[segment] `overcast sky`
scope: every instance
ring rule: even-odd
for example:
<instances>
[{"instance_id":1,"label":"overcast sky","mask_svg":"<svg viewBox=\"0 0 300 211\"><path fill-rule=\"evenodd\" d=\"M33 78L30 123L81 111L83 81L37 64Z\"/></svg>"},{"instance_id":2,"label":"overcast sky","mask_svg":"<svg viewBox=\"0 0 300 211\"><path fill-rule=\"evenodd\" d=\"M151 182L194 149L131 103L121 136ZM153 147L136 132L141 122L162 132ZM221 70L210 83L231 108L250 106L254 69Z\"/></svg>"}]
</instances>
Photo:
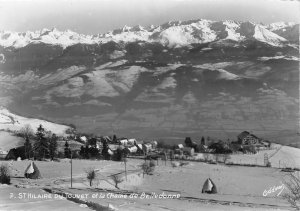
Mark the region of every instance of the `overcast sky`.
<instances>
[{"instance_id":1,"label":"overcast sky","mask_svg":"<svg viewBox=\"0 0 300 211\"><path fill-rule=\"evenodd\" d=\"M140 24L144 26L161 24L170 20L186 20L203 18L213 20L222 20L226 19L235 20L247 20L257 22L268 23L282 21L300 22L300 2L287 0L283 1L277 0L0 0L0 30L22 31L33 30L38 30L44 28L51 28L55 27L61 30L69 29L81 33L90 34L103 33L127 25L132 26Z\"/></svg>"}]
</instances>

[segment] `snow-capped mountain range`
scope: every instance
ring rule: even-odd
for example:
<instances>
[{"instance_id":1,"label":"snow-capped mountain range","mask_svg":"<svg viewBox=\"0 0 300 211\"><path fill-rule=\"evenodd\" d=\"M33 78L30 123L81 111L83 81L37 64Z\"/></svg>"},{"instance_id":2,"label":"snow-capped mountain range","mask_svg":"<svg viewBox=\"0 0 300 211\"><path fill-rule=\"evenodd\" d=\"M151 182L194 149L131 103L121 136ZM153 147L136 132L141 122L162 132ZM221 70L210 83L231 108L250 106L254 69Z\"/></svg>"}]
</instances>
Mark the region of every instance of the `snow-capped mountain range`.
<instances>
[{"instance_id":1,"label":"snow-capped mountain range","mask_svg":"<svg viewBox=\"0 0 300 211\"><path fill-rule=\"evenodd\" d=\"M266 25L249 22L232 21L228 20L224 21L215 21L200 19L201 20L179 21L173 21L157 26L143 27L138 25L133 27L125 26L123 28L114 30L104 34L90 35L79 34L70 30L64 31L60 31L55 28L51 30L47 29L43 29L39 31L16 32L4 31L0 31L0 46L7 47L21 48L33 43L42 43L61 46L65 48L72 45L80 43L85 44L97 44L106 43L111 41L118 42L134 42L138 41L149 42L158 42L168 47L178 47L187 46L194 43L206 43L221 40L230 40L239 42L249 39L256 40L267 43L274 46L278 46L299 40L295 37L293 32L298 29L300 24L279 22Z\"/></svg>"},{"instance_id":2,"label":"snow-capped mountain range","mask_svg":"<svg viewBox=\"0 0 300 211\"><path fill-rule=\"evenodd\" d=\"M115 133L125 136L155 138L163 138L167 140L176 140L168 137L198 136L231 137L235 138L236 134L244 130L251 131L262 137L293 144L298 143L299 116L295 115L299 113L299 24L278 22L268 25L236 21L214 21L202 20L173 21L157 26L144 27L140 26L131 27L127 26L103 34L93 35L84 35L73 32L44 29L40 31L19 33L13 32L0 32L0 106L5 106L12 112L25 116L41 117L50 121L72 123L81 131L104 135Z\"/></svg>"}]
</instances>

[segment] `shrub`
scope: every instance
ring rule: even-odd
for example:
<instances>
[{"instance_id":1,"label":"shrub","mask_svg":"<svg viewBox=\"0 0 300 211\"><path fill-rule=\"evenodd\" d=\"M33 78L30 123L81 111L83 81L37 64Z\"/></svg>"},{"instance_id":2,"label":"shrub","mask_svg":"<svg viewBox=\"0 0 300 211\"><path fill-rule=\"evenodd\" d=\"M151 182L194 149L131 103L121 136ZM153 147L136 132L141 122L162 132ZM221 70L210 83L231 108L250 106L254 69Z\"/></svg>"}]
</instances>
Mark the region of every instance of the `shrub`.
<instances>
[{"instance_id":1,"label":"shrub","mask_svg":"<svg viewBox=\"0 0 300 211\"><path fill-rule=\"evenodd\" d=\"M150 167L155 167L156 165L154 161L152 159L149 164Z\"/></svg>"},{"instance_id":2,"label":"shrub","mask_svg":"<svg viewBox=\"0 0 300 211\"><path fill-rule=\"evenodd\" d=\"M189 165L189 162L180 162L180 166L184 166Z\"/></svg>"},{"instance_id":3,"label":"shrub","mask_svg":"<svg viewBox=\"0 0 300 211\"><path fill-rule=\"evenodd\" d=\"M148 163L148 162L143 163L141 167L143 172L143 178L145 174L150 175L152 175L154 171L155 167L155 165L154 160L152 163L152 161Z\"/></svg>"},{"instance_id":4,"label":"shrub","mask_svg":"<svg viewBox=\"0 0 300 211\"><path fill-rule=\"evenodd\" d=\"M116 174L115 175L111 175L111 177L114 183L115 183L115 187L118 189L119 189L118 184L122 182L123 180L121 176Z\"/></svg>"},{"instance_id":5,"label":"shrub","mask_svg":"<svg viewBox=\"0 0 300 211\"><path fill-rule=\"evenodd\" d=\"M271 162L269 160L266 166L268 167L271 167Z\"/></svg>"},{"instance_id":6,"label":"shrub","mask_svg":"<svg viewBox=\"0 0 300 211\"><path fill-rule=\"evenodd\" d=\"M0 180L1 184L10 184L10 174L9 167L7 165L3 164L1 164L0 169Z\"/></svg>"}]
</instances>

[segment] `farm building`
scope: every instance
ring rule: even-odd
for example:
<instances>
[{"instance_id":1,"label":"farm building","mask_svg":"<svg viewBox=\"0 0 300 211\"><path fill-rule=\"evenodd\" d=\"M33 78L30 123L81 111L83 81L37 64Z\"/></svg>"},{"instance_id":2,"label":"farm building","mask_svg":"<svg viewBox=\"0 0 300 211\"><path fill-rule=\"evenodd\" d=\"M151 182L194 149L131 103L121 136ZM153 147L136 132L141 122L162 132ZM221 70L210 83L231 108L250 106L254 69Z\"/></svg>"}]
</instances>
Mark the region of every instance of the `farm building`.
<instances>
[{"instance_id":1,"label":"farm building","mask_svg":"<svg viewBox=\"0 0 300 211\"><path fill-rule=\"evenodd\" d=\"M208 146L201 144L199 146L199 151L202 152L208 152L209 148L208 150Z\"/></svg>"},{"instance_id":2,"label":"farm building","mask_svg":"<svg viewBox=\"0 0 300 211\"><path fill-rule=\"evenodd\" d=\"M266 140L262 140L264 141L261 141L261 143L264 147L269 148L270 148L271 144L271 142Z\"/></svg>"},{"instance_id":3,"label":"farm building","mask_svg":"<svg viewBox=\"0 0 300 211\"><path fill-rule=\"evenodd\" d=\"M22 160L25 159L25 147L23 146L20 147L14 148L10 150L9 151L5 158L7 160L17 160L19 156Z\"/></svg>"},{"instance_id":4,"label":"farm building","mask_svg":"<svg viewBox=\"0 0 300 211\"><path fill-rule=\"evenodd\" d=\"M80 139L82 142L86 143L87 141L87 137L85 136L81 136Z\"/></svg>"},{"instance_id":5,"label":"farm building","mask_svg":"<svg viewBox=\"0 0 300 211\"><path fill-rule=\"evenodd\" d=\"M128 139L127 142L128 145L136 145L137 142L136 139Z\"/></svg>"},{"instance_id":6,"label":"farm building","mask_svg":"<svg viewBox=\"0 0 300 211\"><path fill-rule=\"evenodd\" d=\"M128 143L128 139L121 139L117 142L121 145L126 146Z\"/></svg>"},{"instance_id":7,"label":"farm building","mask_svg":"<svg viewBox=\"0 0 300 211\"><path fill-rule=\"evenodd\" d=\"M122 146L115 144L108 144L109 149L113 150L111 151L116 151L117 149L117 148L121 147L123 150L124 146L120 145Z\"/></svg>"},{"instance_id":8,"label":"farm building","mask_svg":"<svg viewBox=\"0 0 300 211\"><path fill-rule=\"evenodd\" d=\"M244 145L255 145L260 144L259 138L252 134L247 131L243 131L245 132L240 133L237 138L238 138L238 143Z\"/></svg>"},{"instance_id":9,"label":"farm building","mask_svg":"<svg viewBox=\"0 0 300 211\"><path fill-rule=\"evenodd\" d=\"M152 141L151 144L153 149L155 149L156 148L158 144L157 141Z\"/></svg>"},{"instance_id":10,"label":"farm building","mask_svg":"<svg viewBox=\"0 0 300 211\"><path fill-rule=\"evenodd\" d=\"M112 141L110 137L109 136L105 136L101 138L101 140L105 140L107 143L111 143Z\"/></svg>"},{"instance_id":11,"label":"farm building","mask_svg":"<svg viewBox=\"0 0 300 211\"><path fill-rule=\"evenodd\" d=\"M112 156L114 154L112 150L111 149L107 149L109 150L107 151L110 156Z\"/></svg>"},{"instance_id":12,"label":"farm building","mask_svg":"<svg viewBox=\"0 0 300 211\"><path fill-rule=\"evenodd\" d=\"M182 149L184 148L183 144L179 144L175 146L177 147L175 148Z\"/></svg>"},{"instance_id":13,"label":"farm building","mask_svg":"<svg viewBox=\"0 0 300 211\"><path fill-rule=\"evenodd\" d=\"M132 154L137 153L138 149L137 146L131 146L133 147L128 147L123 150L125 150L127 154Z\"/></svg>"},{"instance_id":14,"label":"farm building","mask_svg":"<svg viewBox=\"0 0 300 211\"><path fill-rule=\"evenodd\" d=\"M152 149L152 145L149 143L145 144L142 144L143 151L145 154L149 153Z\"/></svg>"}]
</instances>

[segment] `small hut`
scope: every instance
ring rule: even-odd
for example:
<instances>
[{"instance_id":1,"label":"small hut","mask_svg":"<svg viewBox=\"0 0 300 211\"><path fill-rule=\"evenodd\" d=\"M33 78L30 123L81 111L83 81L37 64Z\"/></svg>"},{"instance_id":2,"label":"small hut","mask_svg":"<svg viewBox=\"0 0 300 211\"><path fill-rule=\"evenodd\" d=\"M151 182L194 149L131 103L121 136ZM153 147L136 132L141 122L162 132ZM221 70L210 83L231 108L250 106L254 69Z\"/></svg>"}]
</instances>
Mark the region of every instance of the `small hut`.
<instances>
[{"instance_id":1,"label":"small hut","mask_svg":"<svg viewBox=\"0 0 300 211\"><path fill-rule=\"evenodd\" d=\"M208 178L205 182L202 189L202 193L216 194L217 192L217 188L216 186L210 178Z\"/></svg>"},{"instance_id":2,"label":"small hut","mask_svg":"<svg viewBox=\"0 0 300 211\"><path fill-rule=\"evenodd\" d=\"M42 178L41 175L40 171L39 170L35 164L34 162L31 162L27 168L26 169L24 175L26 178L33 179L38 179Z\"/></svg>"}]
</instances>

